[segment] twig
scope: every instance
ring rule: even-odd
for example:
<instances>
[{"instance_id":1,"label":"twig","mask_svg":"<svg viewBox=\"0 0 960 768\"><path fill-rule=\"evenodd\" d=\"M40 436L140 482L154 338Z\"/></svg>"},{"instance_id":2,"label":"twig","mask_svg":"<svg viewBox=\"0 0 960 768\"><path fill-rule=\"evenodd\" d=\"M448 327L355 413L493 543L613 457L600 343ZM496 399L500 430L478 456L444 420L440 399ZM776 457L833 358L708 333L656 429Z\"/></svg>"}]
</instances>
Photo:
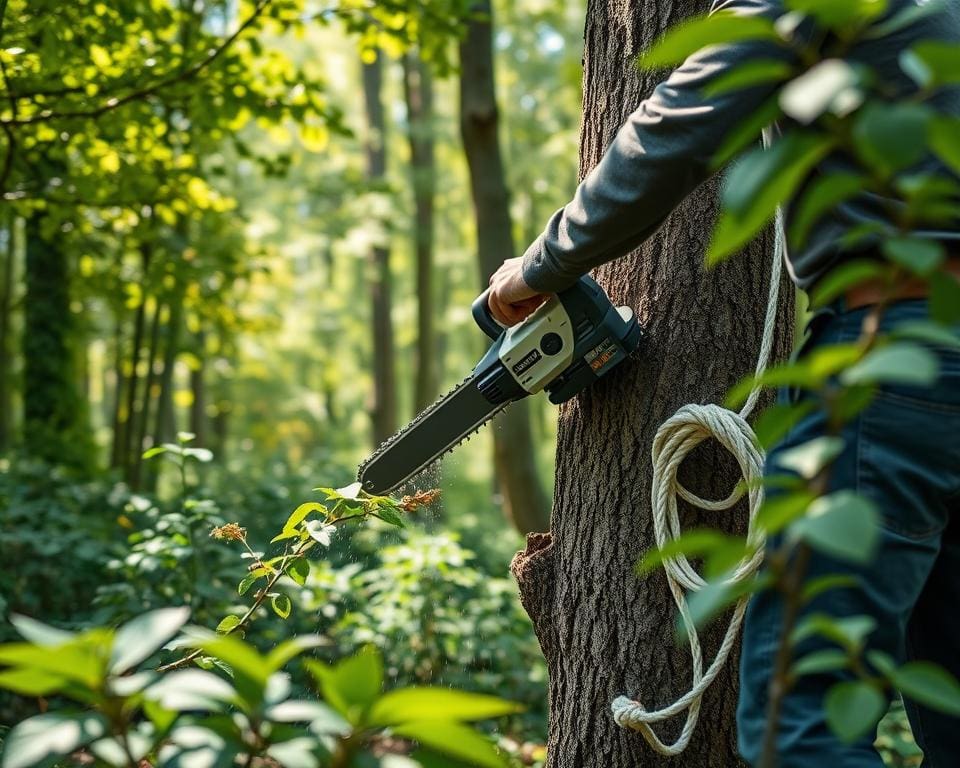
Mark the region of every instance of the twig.
<instances>
[{"instance_id":1,"label":"twig","mask_svg":"<svg viewBox=\"0 0 960 768\"><path fill-rule=\"evenodd\" d=\"M150 97L159 91L172 85L192 79L218 59L262 14L273 0L261 0L245 21L213 51L204 59L178 73L120 97L110 97L99 106L92 109L60 112L46 111L29 117L0 120L0 125L6 127L28 125L62 119L83 118L96 118L125 104Z\"/></svg>"}]
</instances>

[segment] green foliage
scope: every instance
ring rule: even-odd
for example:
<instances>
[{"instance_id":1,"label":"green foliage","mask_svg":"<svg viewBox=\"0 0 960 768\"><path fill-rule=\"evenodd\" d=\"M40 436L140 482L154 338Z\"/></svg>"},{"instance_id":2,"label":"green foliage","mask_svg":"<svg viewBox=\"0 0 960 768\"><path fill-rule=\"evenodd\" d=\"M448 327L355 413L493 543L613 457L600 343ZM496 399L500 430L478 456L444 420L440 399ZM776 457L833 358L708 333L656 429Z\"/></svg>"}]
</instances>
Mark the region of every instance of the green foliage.
<instances>
[{"instance_id":1,"label":"green foliage","mask_svg":"<svg viewBox=\"0 0 960 768\"><path fill-rule=\"evenodd\" d=\"M895 299L895 288L909 278L929 283L932 320L895 327L884 322L885 300L866 319L858 339L803 348L797 358L742 381L728 395L727 405L737 407L757 387L786 387L792 396L757 420L758 441L766 448L780 440L803 418L820 412L823 436L776 454L779 474L766 480L770 493L758 515L764 533L779 534L760 575L735 585L727 577L740 558L753 555L760 544L710 530L693 530L641 560L642 573L677 555L695 556L702 561L710 584L690 598L691 614L702 624L747 594L770 588L778 590L794 615L780 641L793 660L771 687L781 697L800 676L829 673L846 678L830 690L824 703L828 724L843 741L856 741L878 724L894 691L941 712L956 714L960 693L957 681L943 669L919 662L900 666L869 648L876 621L868 616L835 617L810 611L810 603L829 590L858 588L850 577L829 575L808 582L805 555L810 549L844 563L865 564L873 559L879 537L879 515L874 503L851 490L831 490L832 465L843 450L842 427L869 405L876 391L891 386L927 387L936 383L940 373L936 349L960 343L960 281L943 269L945 250L928 232L960 226L960 185L955 118L938 113L936 97L943 87L960 81L958 46L938 40L922 41L900 55L899 64L914 91L888 87L852 51L863 40L882 45L885 37L946 6L933 2L892 16L885 1L787 0L787 14L774 22L717 14L680 24L640 60L645 67L673 64L705 46L753 40L777 59L751 58L709 86L709 94L727 94L764 83L776 92L765 105L743 120L717 152L716 166L738 157L724 180L721 210L707 256L708 265L729 258L771 223L778 208L790 208L789 249L805 249L813 231L838 205L871 196L883 210L878 222L850 228L838 246L864 250L871 258L847 262L823 277L810 299L814 309L834 303L853 286L871 281ZM767 150L754 146L763 128L775 121L782 133ZM882 743L892 762L890 747L903 723L901 710ZM939 173L920 162L939 158L947 170ZM802 651L811 639L821 644L818 650ZM910 765L915 753L905 749L902 759Z\"/></svg>"},{"instance_id":2,"label":"green foliage","mask_svg":"<svg viewBox=\"0 0 960 768\"><path fill-rule=\"evenodd\" d=\"M20 618L16 625L27 641L0 646L0 687L31 696L58 694L84 708L37 715L17 724L3 739L2 768L29 768L83 750L99 765L133 767L145 760L160 767L189 764L228 765L239 759L269 758L283 765L320 766L347 765L400 736L419 743L425 754L452 755L470 765L496 768L508 763L488 739L463 724L516 712L515 704L491 697L431 688L403 689L383 693L383 663L376 649L367 649L330 667L310 660L306 664L328 704L292 697L291 676L281 670L292 660L321 643L320 638L305 637L287 642L265 655L239 639L191 629L175 644L179 647L195 647L210 655L227 673L186 668L164 675L144 667L181 628L188 618L188 610L174 607L141 615L115 631L99 628L72 635Z\"/></svg>"}]
</instances>

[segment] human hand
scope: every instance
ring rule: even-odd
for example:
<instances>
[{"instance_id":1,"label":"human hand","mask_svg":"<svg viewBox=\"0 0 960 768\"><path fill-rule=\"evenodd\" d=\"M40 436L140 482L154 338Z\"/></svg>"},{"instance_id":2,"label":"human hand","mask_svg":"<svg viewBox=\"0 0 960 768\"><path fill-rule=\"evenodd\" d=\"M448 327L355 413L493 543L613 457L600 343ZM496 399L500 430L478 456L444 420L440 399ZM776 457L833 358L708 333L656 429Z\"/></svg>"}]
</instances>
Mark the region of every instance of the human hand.
<instances>
[{"instance_id":1,"label":"human hand","mask_svg":"<svg viewBox=\"0 0 960 768\"><path fill-rule=\"evenodd\" d=\"M522 272L522 257L506 259L499 269L490 277L489 304L491 313L498 322L509 327L517 324L535 311L543 302L548 297L531 289L524 280Z\"/></svg>"}]
</instances>

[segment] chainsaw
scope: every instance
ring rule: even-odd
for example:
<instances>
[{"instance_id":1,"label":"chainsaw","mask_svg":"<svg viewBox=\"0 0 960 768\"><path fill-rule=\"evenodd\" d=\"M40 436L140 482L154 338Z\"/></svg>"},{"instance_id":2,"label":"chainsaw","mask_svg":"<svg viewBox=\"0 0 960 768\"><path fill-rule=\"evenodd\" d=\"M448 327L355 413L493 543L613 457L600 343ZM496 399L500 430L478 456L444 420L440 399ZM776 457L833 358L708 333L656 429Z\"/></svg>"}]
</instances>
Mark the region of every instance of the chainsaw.
<instances>
[{"instance_id":1,"label":"chainsaw","mask_svg":"<svg viewBox=\"0 0 960 768\"><path fill-rule=\"evenodd\" d=\"M409 481L467 438L509 404L546 389L551 403L559 404L569 400L623 361L639 344L643 333L630 307L615 307L597 282L584 275L575 285L549 298L522 322L506 329L491 316L487 290L473 302L472 313L477 324L494 342L467 379L426 409L381 446L359 467L358 480L365 493L383 496Z\"/></svg>"}]
</instances>

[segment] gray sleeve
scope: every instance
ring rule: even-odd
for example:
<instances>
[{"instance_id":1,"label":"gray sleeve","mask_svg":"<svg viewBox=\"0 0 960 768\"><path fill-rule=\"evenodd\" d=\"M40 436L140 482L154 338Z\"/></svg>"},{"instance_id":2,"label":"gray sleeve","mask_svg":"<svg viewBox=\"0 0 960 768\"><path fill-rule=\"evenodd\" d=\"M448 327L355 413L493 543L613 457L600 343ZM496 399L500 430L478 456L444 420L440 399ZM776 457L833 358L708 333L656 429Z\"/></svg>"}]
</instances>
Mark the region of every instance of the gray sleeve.
<instances>
[{"instance_id":1,"label":"gray sleeve","mask_svg":"<svg viewBox=\"0 0 960 768\"><path fill-rule=\"evenodd\" d=\"M711 159L728 133L773 95L773 86L757 86L711 98L704 95L704 87L745 60L771 59L790 60L789 50L770 42L750 42L711 47L690 57L631 114L599 162L580 184L572 201L553 215L541 236L525 251L522 276L530 287L543 293L561 291L594 267L630 252L650 236L683 198L711 175ZM727 0L714 4L714 10L726 9L747 15L763 15L776 19L783 11L779 0Z\"/></svg>"}]
</instances>

